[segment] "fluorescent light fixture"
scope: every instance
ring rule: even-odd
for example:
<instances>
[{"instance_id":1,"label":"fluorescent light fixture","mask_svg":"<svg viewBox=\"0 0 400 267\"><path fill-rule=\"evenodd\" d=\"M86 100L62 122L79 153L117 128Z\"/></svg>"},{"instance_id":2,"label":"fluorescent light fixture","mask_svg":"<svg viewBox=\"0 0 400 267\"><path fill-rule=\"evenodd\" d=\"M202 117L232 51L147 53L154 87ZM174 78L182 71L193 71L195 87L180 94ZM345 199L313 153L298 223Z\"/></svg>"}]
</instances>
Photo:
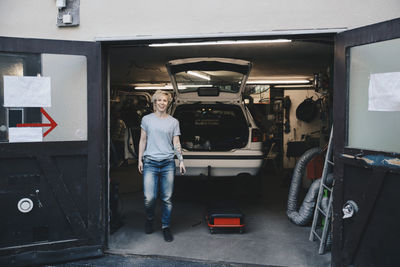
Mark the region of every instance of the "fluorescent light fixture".
<instances>
[{"instance_id":1,"label":"fluorescent light fixture","mask_svg":"<svg viewBox=\"0 0 400 267\"><path fill-rule=\"evenodd\" d=\"M171 90L173 89L172 85L166 85L164 86L135 86L134 89L139 90Z\"/></svg>"},{"instance_id":2,"label":"fluorescent light fixture","mask_svg":"<svg viewBox=\"0 0 400 267\"><path fill-rule=\"evenodd\" d=\"M211 80L210 76L203 73L201 73L197 71L187 71L187 74L201 78L207 80Z\"/></svg>"},{"instance_id":3,"label":"fluorescent light fixture","mask_svg":"<svg viewBox=\"0 0 400 267\"><path fill-rule=\"evenodd\" d=\"M141 86L134 86L134 89L137 90L172 90L174 86L170 85L160 86L156 85L152 86L152 85L146 85ZM189 88L208 87L212 87L214 86L209 84L205 85L201 85L185 84L178 84L178 87L180 90Z\"/></svg>"},{"instance_id":4,"label":"fluorescent light fixture","mask_svg":"<svg viewBox=\"0 0 400 267\"><path fill-rule=\"evenodd\" d=\"M196 85L198 84L192 85L194 84L188 85L182 84L178 84L178 88L181 89L191 88L206 87L212 87L214 86L210 84L204 85Z\"/></svg>"},{"instance_id":5,"label":"fluorescent light fixture","mask_svg":"<svg viewBox=\"0 0 400 267\"><path fill-rule=\"evenodd\" d=\"M300 84L298 85L277 85L273 87L275 88L311 88L314 86L311 84Z\"/></svg>"},{"instance_id":6,"label":"fluorescent light fixture","mask_svg":"<svg viewBox=\"0 0 400 267\"><path fill-rule=\"evenodd\" d=\"M176 43L156 43L150 44L147 46L152 47L162 47L181 46L186 46L217 45L222 45L243 44L250 44L271 43L281 43L290 42L293 40L285 39L274 39L272 40L235 40L215 41L196 42Z\"/></svg>"},{"instance_id":7,"label":"fluorescent light fixture","mask_svg":"<svg viewBox=\"0 0 400 267\"><path fill-rule=\"evenodd\" d=\"M310 80L305 80L306 79L302 80L259 80L247 81L247 84L306 84L310 83Z\"/></svg>"}]
</instances>

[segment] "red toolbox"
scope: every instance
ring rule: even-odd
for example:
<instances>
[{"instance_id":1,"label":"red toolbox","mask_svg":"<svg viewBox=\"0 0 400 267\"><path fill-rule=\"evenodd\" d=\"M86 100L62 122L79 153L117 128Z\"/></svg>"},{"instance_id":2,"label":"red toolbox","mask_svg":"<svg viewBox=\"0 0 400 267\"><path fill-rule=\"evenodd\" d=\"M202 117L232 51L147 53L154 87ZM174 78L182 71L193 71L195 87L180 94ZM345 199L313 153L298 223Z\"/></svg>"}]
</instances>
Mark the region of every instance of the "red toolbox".
<instances>
[{"instance_id":1,"label":"red toolbox","mask_svg":"<svg viewBox=\"0 0 400 267\"><path fill-rule=\"evenodd\" d=\"M233 202L218 202L220 203L215 203L208 205L206 219L211 234L215 233L217 228L238 228L239 233L243 233L245 228L244 219L244 215L236 206Z\"/></svg>"}]
</instances>

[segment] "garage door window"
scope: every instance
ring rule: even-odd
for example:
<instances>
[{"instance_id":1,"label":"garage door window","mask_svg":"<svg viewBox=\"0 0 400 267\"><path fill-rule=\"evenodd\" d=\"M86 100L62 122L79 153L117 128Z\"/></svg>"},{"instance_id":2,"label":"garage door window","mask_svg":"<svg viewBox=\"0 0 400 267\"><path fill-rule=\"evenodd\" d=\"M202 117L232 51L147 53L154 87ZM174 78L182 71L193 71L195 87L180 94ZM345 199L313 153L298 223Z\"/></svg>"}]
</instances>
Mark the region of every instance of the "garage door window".
<instances>
[{"instance_id":1,"label":"garage door window","mask_svg":"<svg viewBox=\"0 0 400 267\"><path fill-rule=\"evenodd\" d=\"M400 135L400 53L398 52L400 45L400 39L386 41L353 47L349 51L349 101L348 110L349 114L348 135L348 146L354 148L400 153L400 143L398 139Z\"/></svg>"},{"instance_id":2,"label":"garage door window","mask_svg":"<svg viewBox=\"0 0 400 267\"><path fill-rule=\"evenodd\" d=\"M87 65L85 56L47 54L0 53L0 142L39 142L62 141L76 141L87 140Z\"/></svg>"}]
</instances>

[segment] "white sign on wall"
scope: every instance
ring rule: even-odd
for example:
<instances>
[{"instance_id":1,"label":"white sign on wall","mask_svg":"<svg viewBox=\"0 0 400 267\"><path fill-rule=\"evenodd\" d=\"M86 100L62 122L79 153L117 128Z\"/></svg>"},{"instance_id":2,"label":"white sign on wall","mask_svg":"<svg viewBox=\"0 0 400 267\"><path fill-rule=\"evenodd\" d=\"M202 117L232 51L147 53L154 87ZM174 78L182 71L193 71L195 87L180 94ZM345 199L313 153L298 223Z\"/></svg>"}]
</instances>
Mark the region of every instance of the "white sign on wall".
<instances>
[{"instance_id":1,"label":"white sign on wall","mask_svg":"<svg viewBox=\"0 0 400 267\"><path fill-rule=\"evenodd\" d=\"M26 142L42 142L44 136L48 134L48 132L55 128L57 125L42 107L51 107L51 84L50 77L40 77L18 76L4 76L4 107L41 107L41 112L51 123L23 123L14 127L10 127L8 132L9 136L9 143ZM43 126L52 127L43 135Z\"/></svg>"},{"instance_id":2,"label":"white sign on wall","mask_svg":"<svg viewBox=\"0 0 400 267\"><path fill-rule=\"evenodd\" d=\"M9 143L26 142L42 142L43 138L42 128L40 127L10 127L9 130Z\"/></svg>"},{"instance_id":3,"label":"white sign on wall","mask_svg":"<svg viewBox=\"0 0 400 267\"><path fill-rule=\"evenodd\" d=\"M400 111L400 72L391 72L389 73L378 73L370 75L369 88L369 92L368 111Z\"/></svg>"},{"instance_id":4,"label":"white sign on wall","mask_svg":"<svg viewBox=\"0 0 400 267\"><path fill-rule=\"evenodd\" d=\"M50 77L39 77L17 76L4 76L4 107L51 107L51 88Z\"/></svg>"}]
</instances>

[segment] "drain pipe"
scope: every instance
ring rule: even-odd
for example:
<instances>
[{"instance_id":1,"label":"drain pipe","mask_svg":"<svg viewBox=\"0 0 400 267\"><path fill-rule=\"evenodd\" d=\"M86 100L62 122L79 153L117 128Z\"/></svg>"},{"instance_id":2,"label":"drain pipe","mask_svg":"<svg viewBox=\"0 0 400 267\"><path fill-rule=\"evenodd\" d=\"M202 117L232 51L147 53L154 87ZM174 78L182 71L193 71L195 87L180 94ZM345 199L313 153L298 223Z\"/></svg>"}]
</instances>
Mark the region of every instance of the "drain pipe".
<instances>
[{"instance_id":1,"label":"drain pipe","mask_svg":"<svg viewBox=\"0 0 400 267\"><path fill-rule=\"evenodd\" d=\"M299 159L293 171L293 175L288 197L287 210L287 215L291 221L297 225L303 226L310 222L313 216L313 212L316 202L316 198L318 194L320 185L321 179L319 179L313 182L298 212L298 197L301 186L302 180L303 175L306 167L310 160L315 156L322 153L320 148L313 148L306 151Z\"/></svg>"}]
</instances>

